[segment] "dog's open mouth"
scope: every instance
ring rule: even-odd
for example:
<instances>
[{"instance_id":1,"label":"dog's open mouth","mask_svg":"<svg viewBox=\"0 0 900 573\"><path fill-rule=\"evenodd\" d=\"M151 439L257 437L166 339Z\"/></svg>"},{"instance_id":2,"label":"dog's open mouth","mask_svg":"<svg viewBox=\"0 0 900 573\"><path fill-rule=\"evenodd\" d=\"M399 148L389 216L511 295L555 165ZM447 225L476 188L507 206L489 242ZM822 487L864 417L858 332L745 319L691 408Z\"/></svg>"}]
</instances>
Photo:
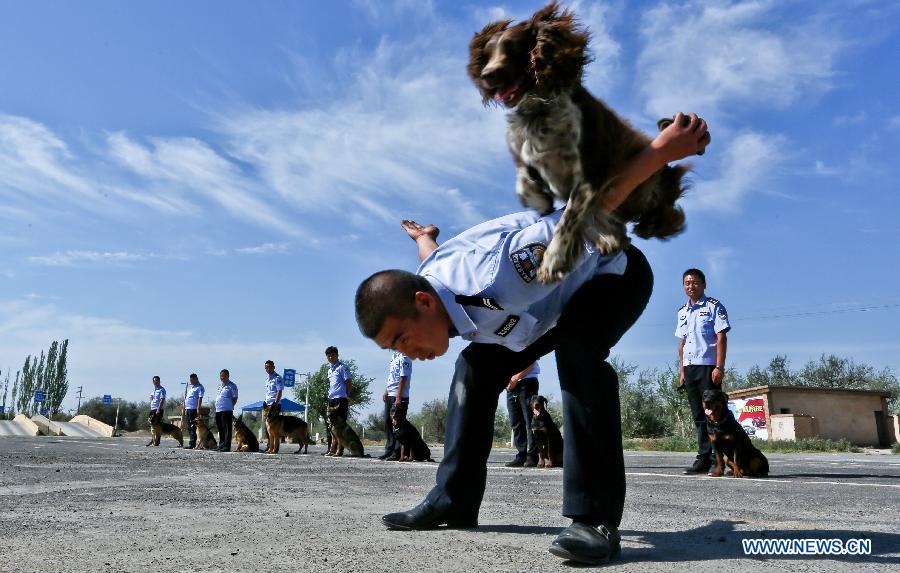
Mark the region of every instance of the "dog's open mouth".
<instances>
[{"instance_id":1,"label":"dog's open mouth","mask_svg":"<svg viewBox=\"0 0 900 573\"><path fill-rule=\"evenodd\" d=\"M524 91L522 78L506 87L497 88L493 97L495 101L501 102L508 107L512 107L517 103Z\"/></svg>"}]
</instances>

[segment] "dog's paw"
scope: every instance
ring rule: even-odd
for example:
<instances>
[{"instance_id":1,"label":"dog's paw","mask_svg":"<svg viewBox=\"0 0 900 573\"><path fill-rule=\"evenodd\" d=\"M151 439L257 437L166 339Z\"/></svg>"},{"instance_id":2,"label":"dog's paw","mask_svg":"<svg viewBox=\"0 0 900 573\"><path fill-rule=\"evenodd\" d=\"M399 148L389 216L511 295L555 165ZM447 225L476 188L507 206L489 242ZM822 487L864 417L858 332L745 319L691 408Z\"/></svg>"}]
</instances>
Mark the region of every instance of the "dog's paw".
<instances>
[{"instance_id":1,"label":"dog's paw","mask_svg":"<svg viewBox=\"0 0 900 573\"><path fill-rule=\"evenodd\" d=\"M551 284L560 281L571 270L578 255L578 251L571 248L571 241L567 241L563 235L557 234L550 243L544 254L537 272L537 279L544 284Z\"/></svg>"},{"instance_id":2,"label":"dog's paw","mask_svg":"<svg viewBox=\"0 0 900 573\"><path fill-rule=\"evenodd\" d=\"M721 469L716 469L714 470L708 474L711 477L722 477L723 473Z\"/></svg>"},{"instance_id":3,"label":"dog's paw","mask_svg":"<svg viewBox=\"0 0 900 573\"><path fill-rule=\"evenodd\" d=\"M612 235L600 234L595 241L595 246L600 254L606 255L612 253L621 249L622 244L618 237Z\"/></svg>"}]
</instances>

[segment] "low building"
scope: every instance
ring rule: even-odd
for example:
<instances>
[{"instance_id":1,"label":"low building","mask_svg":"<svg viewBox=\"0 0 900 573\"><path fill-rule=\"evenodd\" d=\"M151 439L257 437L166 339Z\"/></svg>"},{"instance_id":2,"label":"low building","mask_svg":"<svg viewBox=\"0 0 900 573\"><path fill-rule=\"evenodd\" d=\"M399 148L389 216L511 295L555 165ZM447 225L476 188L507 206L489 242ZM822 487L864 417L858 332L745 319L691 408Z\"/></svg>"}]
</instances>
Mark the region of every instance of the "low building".
<instances>
[{"instance_id":1,"label":"low building","mask_svg":"<svg viewBox=\"0 0 900 573\"><path fill-rule=\"evenodd\" d=\"M894 435L895 417L888 416L887 401L891 394L884 391L800 387L794 386L759 386L728 392L729 408L735 413L735 417L753 437L762 439L791 440L819 437L837 440L844 438L857 445L887 447L898 438Z\"/></svg>"}]
</instances>

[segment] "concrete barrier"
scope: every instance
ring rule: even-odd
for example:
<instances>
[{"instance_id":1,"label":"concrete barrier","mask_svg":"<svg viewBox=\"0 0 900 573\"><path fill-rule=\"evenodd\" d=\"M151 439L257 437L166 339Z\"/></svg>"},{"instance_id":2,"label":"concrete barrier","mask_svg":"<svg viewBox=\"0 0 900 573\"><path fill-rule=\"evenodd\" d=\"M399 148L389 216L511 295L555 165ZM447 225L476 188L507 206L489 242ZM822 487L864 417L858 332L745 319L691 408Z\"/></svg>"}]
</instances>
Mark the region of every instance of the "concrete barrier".
<instances>
[{"instance_id":1,"label":"concrete barrier","mask_svg":"<svg viewBox=\"0 0 900 573\"><path fill-rule=\"evenodd\" d=\"M98 420L86 415L77 415L70 420L70 423L75 423L86 426L94 432L106 437L113 437L114 433L114 428L111 426Z\"/></svg>"},{"instance_id":2,"label":"concrete barrier","mask_svg":"<svg viewBox=\"0 0 900 573\"><path fill-rule=\"evenodd\" d=\"M12 421L16 423L21 427L25 428L29 435L37 436L41 435L41 430L39 426L23 414L18 414Z\"/></svg>"},{"instance_id":3,"label":"concrete barrier","mask_svg":"<svg viewBox=\"0 0 900 573\"><path fill-rule=\"evenodd\" d=\"M43 435L61 435L58 427L55 422L54 422L42 415L36 414L31 416L31 421L37 425Z\"/></svg>"}]
</instances>

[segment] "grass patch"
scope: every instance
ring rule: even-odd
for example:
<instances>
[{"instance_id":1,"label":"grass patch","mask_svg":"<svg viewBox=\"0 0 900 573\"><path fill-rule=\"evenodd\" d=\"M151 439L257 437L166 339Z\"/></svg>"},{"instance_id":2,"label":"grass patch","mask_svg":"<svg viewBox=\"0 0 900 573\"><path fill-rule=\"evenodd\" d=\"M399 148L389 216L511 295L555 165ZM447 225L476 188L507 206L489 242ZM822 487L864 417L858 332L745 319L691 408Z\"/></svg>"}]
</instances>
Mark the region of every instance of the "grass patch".
<instances>
[{"instance_id":1,"label":"grass patch","mask_svg":"<svg viewBox=\"0 0 900 573\"><path fill-rule=\"evenodd\" d=\"M896 455L900 455L900 443L895 442L892 447L891 452L891 453Z\"/></svg>"},{"instance_id":2,"label":"grass patch","mask_svg":"<svg viewBox=\"0 0 900 573\"><path fill-rule=\"evenodd\" d=\"M753 444L762 451L772 453L849 452L862 452L861 448L854 445L846 439L836 440L821 438L793 441L771 441L752 439ZM623 440L623 446L625 450L696 452L698 447L696 439L674 436L659 438L628 438ZM893 453L900 454L900 445L895 444Z\"/></svg>"}]
</instances>

